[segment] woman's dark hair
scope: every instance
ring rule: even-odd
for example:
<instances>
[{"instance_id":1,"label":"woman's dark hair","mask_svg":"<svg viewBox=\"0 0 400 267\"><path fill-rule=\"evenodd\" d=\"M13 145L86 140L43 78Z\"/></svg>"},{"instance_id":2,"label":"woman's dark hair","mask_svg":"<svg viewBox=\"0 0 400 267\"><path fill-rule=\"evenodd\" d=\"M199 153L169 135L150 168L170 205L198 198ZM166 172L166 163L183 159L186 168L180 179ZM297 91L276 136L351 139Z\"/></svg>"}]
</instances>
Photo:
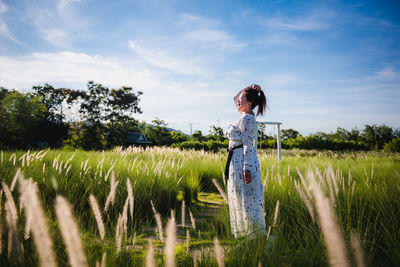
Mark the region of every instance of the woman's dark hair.
<instances>
[{"instance_id":1,"label":"woman's dark hair","mask_svg":"<svg viewBox=\"0 0 400 267\"><path fill-rule=\"evenodd\" d=\"M266 98L263 91L261 89L259 93L256 89L255 89L249 86L244 89L243 90L244 96L245 94L247 100L252 103L252 109L254 109L257 105L258 107L256 115L257 117L260 113L262 116L265 112L266 106Z\"/></svg>"}]
</instances>

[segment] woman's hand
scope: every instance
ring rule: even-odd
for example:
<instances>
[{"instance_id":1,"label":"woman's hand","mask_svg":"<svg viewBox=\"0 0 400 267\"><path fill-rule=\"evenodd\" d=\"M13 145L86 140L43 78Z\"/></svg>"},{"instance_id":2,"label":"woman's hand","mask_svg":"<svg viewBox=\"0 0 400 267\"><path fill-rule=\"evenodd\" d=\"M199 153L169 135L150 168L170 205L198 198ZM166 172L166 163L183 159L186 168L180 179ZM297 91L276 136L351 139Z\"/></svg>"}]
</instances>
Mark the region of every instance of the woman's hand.
<instances>
[{"instance_id":1,"label":"woman's hand","mask_svg":"<svg viewBox=\"0 0 400 267\"><path fill-rule=\"evenodd\" d=\"M256 84L252 84L250 87L256 90L258 91L256 92L260 92L261 91L261 87L260 86Z\"/></svg>"},{"instance_id":2,"label":"woman's hand","mask_svg":"<svg viewBox=\"0 0 400 267\"><path fill-rule=\"evenodd\" d=\"M250 171L246 170L243 172L243 178L245 183L247 184L252 182L252 177Z\"/></svg>"}]
</instances>

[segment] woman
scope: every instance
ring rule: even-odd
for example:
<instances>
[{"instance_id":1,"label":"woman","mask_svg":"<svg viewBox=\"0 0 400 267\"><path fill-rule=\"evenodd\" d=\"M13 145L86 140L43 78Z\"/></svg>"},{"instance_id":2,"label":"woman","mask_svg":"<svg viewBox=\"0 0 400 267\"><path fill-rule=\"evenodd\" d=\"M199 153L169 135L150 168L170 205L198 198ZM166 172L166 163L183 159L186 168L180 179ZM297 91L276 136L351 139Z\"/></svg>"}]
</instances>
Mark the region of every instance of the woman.
<instances>
[{"instance_id":1,"label":"woman","mask_svg":"<svg viewBox=\"0 0 400 267\"><path fill-rule=\"evenodd\" d=\"M253 142L257 136L257 128L255 116L253 110L258 106L256 116L265 112L266 104L266 99L264 94L259 85L254 84L240 91L234 98L238 111L242 114L238 124L230 124L228 128L227 135L229 141L228 156L228 160L225 171L228 178L227 185L231 229L236 238L256 233L260 233L265 234L264 201L263 190L259 165L256 149Z\"/></svg>"}]
</instances>

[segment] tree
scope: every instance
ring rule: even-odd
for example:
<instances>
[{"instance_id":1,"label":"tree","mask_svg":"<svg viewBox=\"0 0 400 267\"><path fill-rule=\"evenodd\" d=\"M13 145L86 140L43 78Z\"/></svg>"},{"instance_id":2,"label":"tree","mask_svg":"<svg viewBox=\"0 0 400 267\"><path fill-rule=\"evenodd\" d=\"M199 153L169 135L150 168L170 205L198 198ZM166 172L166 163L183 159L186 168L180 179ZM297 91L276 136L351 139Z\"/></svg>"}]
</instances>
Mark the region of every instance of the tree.
<instances>
[{"instance_id":1,"label":"tree","mask_svg":"<svg viewBox=\"0 0 400 267\"><path fill-rule=\"evenodd\" d=\"M364 130L362 134L362 136L366 145L371 149L375 149L379 150L383 148L384 144L390 142L393 138L393 130L391 127L384 125L376 126L378 125L366 125Z\"/></svg>"},{"instance_id":2,"label":"tree","mask_svg":"<svg viewBox=\"0 0 400 267\"><path fill-rule=\"evenodd\" d=\"M102 149L105 147L111 147L115 145L123 145L124 140L129 130L137 125L137 121L133 118L132 114L142 112L138 105L140 100L139 97L143 92L134 93L131 87L122 87L118 89L110 89L100 84L89 81L87 85L87 91L79 91L67 90L67 102L78 102L80 107L79 112L83 121L84 119L82 134L83 139L81 143L84 149L88 149L92 146L97 149Z\"/></svg>"},{"instance_id":3,"label":"tree","mask_svg":"<svg viewBox=\"0 0 400 267\"><path fill-rule=\"evenodd\" d=\"M207 135L212 139L220 141L223 141L225 138L224 132L222 128L220 126L212 125L210 127L209 133L211 134Z\"/></svg>"},{"instance_id":4,"label":"tree","mask_svg":"<svg viewBox=\"0 0 400 267\"><path fill-rule=\"evenodd\" d=\"M4 98L0 100L0 114L1 122L0 120L1 136L1 143L17 148L25 148L28 146L35 146L40 139L41 133L41 129L38 127L43 119L44 115L46 112L46 106L41 102L41 98L28 93L26 94L15 91L13 91L6 94Z\"/></svg>"},{"instance_id":5,"label":"tree","mask_svg":"<svg viewBox=\"0 0 400 267\"><path fill-rule=\"evenodd\" d=\"M167 124L163 120L156 118L152 121L153 125L147 125L145 129L145 133L146 137L156 145L164 146L172 144L174 142L170 133L166 128Z\"/></svg>"},{"instance_id":6,"label":"tree","mask_svg":"<svg viewBox=\"0 0 400 267\"><path fill-rule=\"evenodd\" d=\"M182 142L187 141L189 140L188 136L187 136L181 132L173 131L169 134L171 134L171 137L174 143L178 143Z\"/></svg>"},{"instance_id":7,"label":"tree","mask_svg":"<svg viewBox=\"0 0 400 267\"><path fill-rule=\"evenodd\" d=\"M191 137L193 139L202 142L200 141L205 141L205 137L203 136L201 131L199 130L195 130L197 131L194 131Z\"/></svg>"},{"instance_id":8,"label":"tree","mask_svg":"<svg viewBox=\"0 0 400 267\"><path fill-rule=\"evenodd\" d=\"M292 139L296 139L299 134L299 132L295 130L290 128L291 129L285 129L281 130L281 137L283 140Z\"/></svg>"}]
</instances>

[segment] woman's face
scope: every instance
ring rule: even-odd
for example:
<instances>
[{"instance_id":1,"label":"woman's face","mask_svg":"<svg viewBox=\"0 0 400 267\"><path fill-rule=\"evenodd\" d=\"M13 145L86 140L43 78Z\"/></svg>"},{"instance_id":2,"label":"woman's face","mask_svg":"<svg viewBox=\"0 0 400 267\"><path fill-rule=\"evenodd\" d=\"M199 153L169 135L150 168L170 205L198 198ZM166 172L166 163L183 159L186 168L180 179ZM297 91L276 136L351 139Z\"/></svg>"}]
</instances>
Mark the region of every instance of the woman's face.
<instances>
[{"instance_id":1,"label":"woman's face","mask_svg":"<svg viewBox=\"0 0 400 267\"><path fill-rule=\"evenodd\" d=\"M236 104L238 108L239 111L247 112L251 111L251 102L249 102L243 92L242 92L238 99Z\"/></svg>"}]
</instances>

